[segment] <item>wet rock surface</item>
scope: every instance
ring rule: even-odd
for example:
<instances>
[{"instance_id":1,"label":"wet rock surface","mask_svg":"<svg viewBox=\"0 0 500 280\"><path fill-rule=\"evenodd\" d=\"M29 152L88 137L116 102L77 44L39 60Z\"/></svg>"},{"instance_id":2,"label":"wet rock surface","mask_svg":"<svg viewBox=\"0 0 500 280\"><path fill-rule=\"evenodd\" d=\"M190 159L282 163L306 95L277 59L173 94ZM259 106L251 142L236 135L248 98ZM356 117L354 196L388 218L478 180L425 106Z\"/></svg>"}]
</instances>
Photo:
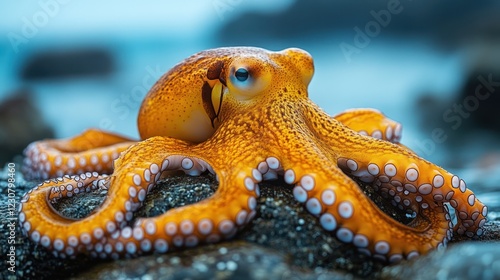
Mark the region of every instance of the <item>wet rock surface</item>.
<instances>
[{"instance_id":1,"label":"wet rock surface","mask_svg":"<svg viewBox=\"0 0 500 280\"><path fill-rule=\"evenodd\" d=\"M456 244L445 251L434 251L427 255L416 260L410 265L398 265L384 268L382 274L382 278L393 279L484 279L500 279L500 242L490 243L478 243L468 242L464 243Z\"/></svg>"},{"instance_id":2,"label":"wet rock surface","mask_svg":"<svg viewBox=\"0 0 500 280\"><path fill-rule=\"evenodd\" d=\"M24 238L17 226L15 233L16 273L9 272L6 262L0 263L1 279L57 279L61 278L84 279L281 279L345 279L368 278L380 279L421 277L425 266L427 276L442 273L452 276L480 275L486 278L490 275L497 276L498 271L493 268L499 256L495 251L500 245L490 240L500 240L500 220L498 212L492 211L483 236L478 240L453 243L443 252L434 252L411 262L403 262L394 266L389 266L358 253L353 246L341 243L329 233L322 229L316 218L309 214L300 203L295 201L290 187L279 181L261 184L261 196L258 201L258 214L251 223L231 240L215 244L199 246L195 248L114 261L93 260L83 255L74 260L64 260L56 258L48 251ZM148 196L144 205L135 213L135 217L156 216L172 208L194 203L210 196L216 191L217 185L212 175L190 177L183 175L177 175L164 179ZM93 192L62 200L53 206L65 216L76 218L86 217L106 199L106 191L97 190ZM9 210L5 202L7 198L7 171L0 172L0 216L7 217ZM394 211L390 204L375 193L367 190L367 194L387 213L399 220L404 220L404 215ZM17 203L25 192L37 183L24 181L18 170L16 176L16 197ZM5 222L0 225L2 252L7 252L9 244L4 236L10 234ZM485 268L477 274L475 262ZM454 268L462 272L454 275Z\"/></svg>"},{"instance_id":3,"label":"wet rock surface","mask_svg":"<svg viewBox=\"0 0 500 280\"><path fill-rule=\"evenodd\" d=\"M41 111L37 108L36 103L33 97L33 92L28 89L20 89L9 92L9 96L0 102L0 165L2 168L4 164L12 160L14 156L21 154L25 147L30 143L37 140L47 138L54 138L54 133L53 128L44 120Z\"/></svg>"}]
</instances>

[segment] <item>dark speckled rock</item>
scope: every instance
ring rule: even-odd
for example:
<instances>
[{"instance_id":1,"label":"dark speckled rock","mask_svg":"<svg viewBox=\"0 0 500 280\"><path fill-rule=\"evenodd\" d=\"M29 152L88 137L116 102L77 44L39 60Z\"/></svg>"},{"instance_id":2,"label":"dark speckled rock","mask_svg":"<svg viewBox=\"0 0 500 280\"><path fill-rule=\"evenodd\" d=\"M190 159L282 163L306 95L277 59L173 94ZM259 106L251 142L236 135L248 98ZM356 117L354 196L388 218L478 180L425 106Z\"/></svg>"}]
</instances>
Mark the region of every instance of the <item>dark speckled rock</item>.
<instances>
[{"instance_id":1,"label":"dark speckled rock","mask_svg":"<svg viewBox=\"0 0 500 280\"><path fill-rule=\"evenodd\" d=\"M281 181L261 184L261 196L258 201L258 213L254 220L232 240L221 243L161 254L148 255L133 259L125 259L114 261L93 260L83 256L73 260L63 260L53 257L51 253L22 237L18 228L16 232L16 275L8 272L5 261L0 264L1 279L33 279L56 279L63 278L86 279L242 279L343 279L392 277L400 269L414 272L411 277L419 274L418 266L420 262L404 262L397 266L386 268L383 264L358 253L351 245L341 243L321 228L316 218L306 212L303 206L294 200L290 188ZM156 216L172 208L197 202L212 195L217 187L212 175L205 175L198 177L176 176L165 179L147 197L145 205L136 213L136 217ZM84 217L101 204L106 196L106 191L98 191L63 200L53 206L67 217ZM381 197L367 190L367 194L385 211L401 221L405 216L393 211ZM6 170L0 174L1 202L0 215L6 216ZM16 178L16 196L18 201L24 192L33 187L34 183L24 181L17 171ZM487 223L487 230L482 240L499 240L498 222L494 221ZM490 251L487 246L480 246L482 242L474 242L469 245L484 254ZM457 257L452 244L451 249L438 253L452 260ZM8 229L3 223L0 227L0 233L2 237L8 233ZM2 238L0 242L3 253L7 249L6 239ZM420 258L423 262L434 254ZM462 263L463 270L469 271Z\"/></svg>"}]
</instances>

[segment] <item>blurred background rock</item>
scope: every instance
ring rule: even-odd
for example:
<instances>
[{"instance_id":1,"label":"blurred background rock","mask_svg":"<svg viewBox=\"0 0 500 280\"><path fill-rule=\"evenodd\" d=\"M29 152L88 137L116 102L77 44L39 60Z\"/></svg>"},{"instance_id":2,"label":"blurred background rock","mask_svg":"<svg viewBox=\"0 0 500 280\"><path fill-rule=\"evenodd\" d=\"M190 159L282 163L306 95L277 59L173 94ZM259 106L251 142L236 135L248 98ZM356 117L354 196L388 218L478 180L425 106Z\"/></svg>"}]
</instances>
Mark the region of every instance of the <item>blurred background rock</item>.
<instances>
[{"instance_id":1,"label":"blurred background rock","mask_svg":"<svg viewBox=\"0 0 500 280\"><path fill-rule=\"evenodd\" d=\"M500 105L500 3L496 1L373 1L225 0L170 2L155 0L149 2L41 0L28 5L11 2L1 2L0 31L3 39L0 43L0 100L3 104L0 122L16 124L0 126L2 139L1 164L20 152L25 143L49 136L70 137L91 126L137 137L136 122L137 112L143 98L155 81L176 62L200 50L223 46L250 45L276 50L288 47L300 47L310 52L315 59L316 73L310 87L310 97L331 114L353 107L375 107L404 124L404 143L426 158L462 175L477 190L500 185L500 151L499 146L500 120L497 109ZM25 115L39 111L36 122L49 124L51 128L42 129ZM28 105L28 109L9 111L19 98ZM482 94L479 100L476 94L478 86Z\"/></svg>"}]
</instances>

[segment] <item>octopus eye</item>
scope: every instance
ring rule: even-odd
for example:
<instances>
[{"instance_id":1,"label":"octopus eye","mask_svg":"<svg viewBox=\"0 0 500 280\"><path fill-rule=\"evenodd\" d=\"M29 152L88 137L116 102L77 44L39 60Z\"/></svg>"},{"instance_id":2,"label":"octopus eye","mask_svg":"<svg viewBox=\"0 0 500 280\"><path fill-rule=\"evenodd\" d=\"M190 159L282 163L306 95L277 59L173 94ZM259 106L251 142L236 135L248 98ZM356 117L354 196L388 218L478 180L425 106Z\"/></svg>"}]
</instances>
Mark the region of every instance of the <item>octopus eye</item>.
<instances>
[{"instance_id":1,"label":"octopus eye","mask_svg":"<svg viewBox=\"0 0 500 280\"><path fill-rule=\"evenodd\" d=\"M235 59L228 68L229 70L227 74L228 81L227 86L227 92L232 96L239 100L248 100L253 98L260 94L270 84L271 72L272 66L267 61L252 57L245 57Z\"/></svg>"},{"instance_id":2,"label":"octopus eye","mask_svg":"<svg viewBox=\"0 0 500 280\"><path fill-rule=\"evenodd\" d=\"M234 75L238 81L244 82L245 81L248 79L249 75L248 71L244 68L239 68L239 69L235 71Z\"/></svg>"}]
</instances>

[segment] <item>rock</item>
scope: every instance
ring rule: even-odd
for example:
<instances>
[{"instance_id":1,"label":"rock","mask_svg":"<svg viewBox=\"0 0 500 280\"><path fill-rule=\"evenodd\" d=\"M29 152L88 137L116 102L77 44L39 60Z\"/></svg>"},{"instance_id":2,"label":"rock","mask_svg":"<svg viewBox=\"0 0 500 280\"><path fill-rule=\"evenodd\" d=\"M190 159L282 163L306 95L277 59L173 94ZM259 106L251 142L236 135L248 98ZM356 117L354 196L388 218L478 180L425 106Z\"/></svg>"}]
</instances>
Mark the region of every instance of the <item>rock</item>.
<instances>
[{"instance_id":1,"label":"rock","mask_svg":"<svg viewBox=\"0 0 500 280\"><path fill-rule=\"evenodd\" d=\"M288 256L271 249L241 241L233 241L218 244L205 246L183 251L173 255L154 255L128 260L121 260L96 266L90 270L79 275L73 279L194 279L289 279L293 277L297 279L317 279L321 276L327 279L342 279L351 278L348 274L344 273L319 269L309 272L305 272L289 264Z\"/></svg>"},{"instance_id":2,"label":"rock","mask_svg":"<svg viewBox=\"0 0 500 280\"><path fill-rule=\"evenodd\" d=\"M56 278L95 279L139 278L144 279L205 279L209 278L222 279L331 279L380 278L382 271L384 277L393 273L385 268L384 264L358 253L352 245L341 243L329 233L322 229L316 218L311 215L294 198L290 187L278 180L273 182L260 184L262 194L258 201L257 215L251 223L231 240L216 244L199 246L195 248L114 261L93 260L83 255L74 260L63 260L56 258L42 247L34 244L22 236L18 227L15 233L16 261L16 275L8 272L5 261L0 264L3 279L52 279ZM147 197L145 204L135 213L135 217L156 216L172 208L197 202L210 196L215 192L217 185L211 174L195 177L178 175L164 179ZM62 200L53 206L67 217L79 218L84 217L101 204L106 196L106 191L97 191ZM5 201L7 197L6 169L0 175L0 189L5 190L0 193L0 215L5 217L8 213ZM16 196L18 202L23 193L33 187L36 183L24 181L18 170L16 176ZM368 195L388 213L393 216L397 214L387 202L375 193L367 191ZM499 240L498 224L489 222L483 240ZM411 269L417 262L402 262L398 267L407 267ZM0 242L1 251L6 253L6 239L2 238ZM9 230L4 226L0 226L0 235L5 237ZM471 246L483 244L475 241ZM404 215L397 218L402 220Z\"/></svg>"},{"instance_id":3,"label":"rock","mask_svg":"<svg viewBox=\"0 0 500 280\"><path fill-rule=\"evenodd\" d=\"M110 51L104 48L92 47L80 48L60 50L54 50L52 49L38 52L32 56L28 58L20 73L21 79L26 80L55 79L62 79L70 77L93 76L98 77L111 74L116 69L114 58Z\"/></svg>"},{"instance_id":4,"label":"rock","mask_svg":"<svg viewBox=\"0 0 500 280\"><path fill-rule=\"evenodd\" d=\"M35 105L30 91L26 89L14 91L7 99L3 100L0 104L0 166L2 166L7 162L13 160L14 155L19 155L28 144L36 140L47 138L52 138L54 135L53 129L42 118L41 113Z\"/></svg>"},{"instance_id":5,"label":"rock","mask_svg":"<svg viewBox=\"0 0 500 280\"><path fill-rule=\"evenodd\" d=\"M432 140L432 146L424 139L414 141L421 154L426 157L433 153L446 153L453 156L448 157L444 156L445 166L462 169L470 165L484 165L480 168L475 166L475 173L494 168L496 163L490 166L484 166L485 159L492 160L491 155L500 149L500 120L498 113L500 102L500 67L479 66L479 61L475 67L468 69L469 73L464 78L464 85L449 98L438 98L436 93L428 93L420 98L415 109L419 113L421 131L428 141ZM480 179L485 185L495 185L499 182L490 177L486 183L483 175ZM500 54L495 60L492 56L487 58L497 61L500 66Z\"/></svg>"},{"instance_id":6,"label":"rock","mask_svg":"<svg viewBox=\"0 0 500 280\"><path fill-rule=\"evenodd\" d=\"M331 38L347 32L355 36L355 26L363 30L377 29L375 37L396 35L398 39L419 37L430 38L444 45L456 47L456 43L481 33L487 28L492 28L498 26L497 15L499 11L498 7L486 3L476 4L449 0L437 2L429 1L388 1L377 0L360 2L344 1L296 1L287 8L275 12L261 11L249 11L233 18L226 20L218 33L218 39L221 45L251 45L262 44L267 45L278 42L289 41L300 43L304 40L314 40L319 38L322 43L327 38ZM227 11L231 11L238 8L236 4L229 7ZM389 13L389 5L393 12ZM448 9L453 4L453 10Z\"/></svg>"},{"instance_id":7,"label":"rock","mask_svg":"<svg viewBox=\"0 0 500 280\"><path fill-rule=\"evenodd\" d=\"M497 115L500 104L500 65L495 69L476 69L467 75L464 86L454 102L461 106L465 116L468 116L464 120L464 124L475 130L482 129L497 133L496 137L500 136L500 119ZM496 60L500 63L500 58ZM458 116L456 113L454 116Z\"/></svg>"},{"instance_id":8,"label":"rock","mask_svg":"<svg viewBox=\"0 0 500 280\"><path fill-rule=\"evenodd\" d=\"M420 258L409 264L398 265L384 268L382 274L382 278L391 279L413 279L417 280L432 279L500 279L500 243L489 243L465 242L464 243L456 244L444 251L434 251L427 255Z\"/></svg>"}]
</instances>

